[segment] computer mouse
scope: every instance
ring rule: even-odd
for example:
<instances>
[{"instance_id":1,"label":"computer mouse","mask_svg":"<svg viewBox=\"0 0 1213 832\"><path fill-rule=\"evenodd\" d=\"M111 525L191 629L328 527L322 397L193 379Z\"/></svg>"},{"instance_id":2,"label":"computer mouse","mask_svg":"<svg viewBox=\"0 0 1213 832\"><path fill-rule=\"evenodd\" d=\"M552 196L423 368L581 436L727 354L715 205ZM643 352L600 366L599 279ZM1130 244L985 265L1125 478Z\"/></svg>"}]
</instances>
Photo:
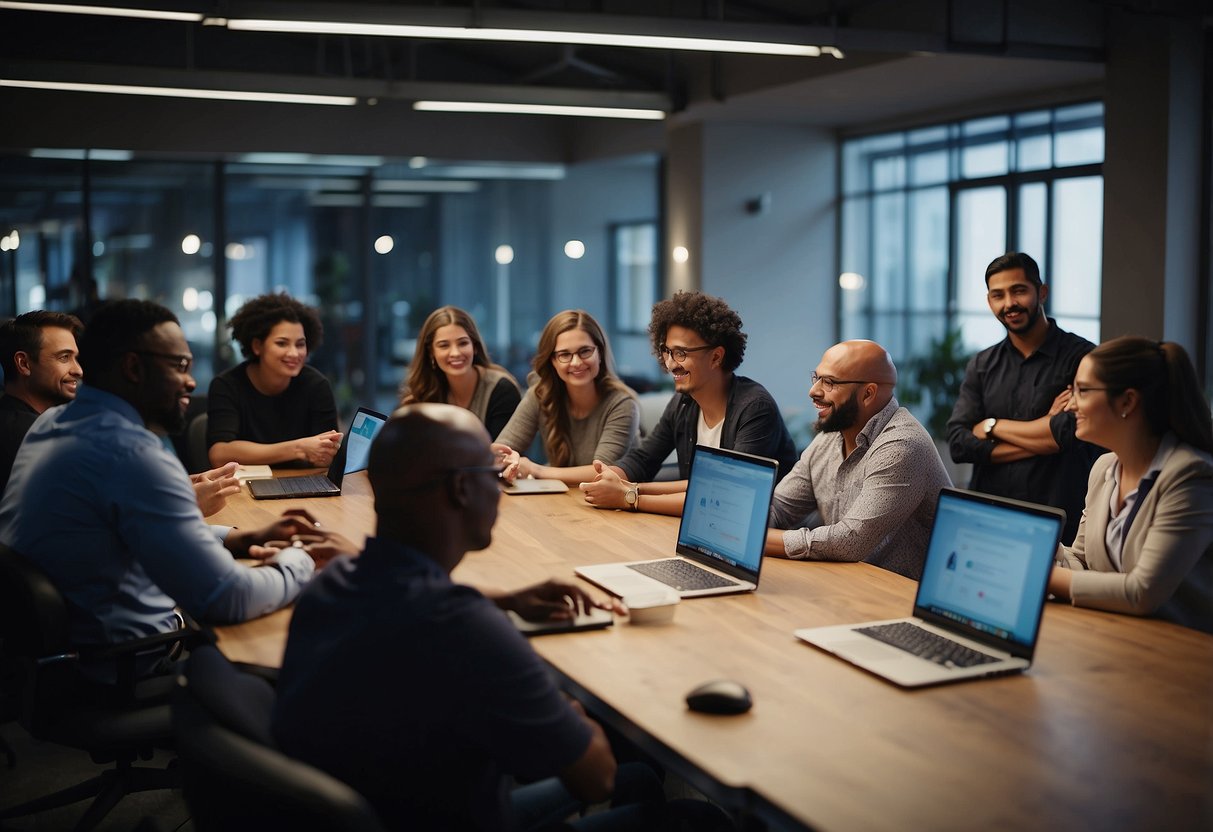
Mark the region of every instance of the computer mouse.
<instances>
[{"instance_id":1,"label":"computer mouse","mask_svg":"<svg viewBox=\"0 0 1213 832\"><path fill-rule=\"evenodd\" d=\"M752 700L749 691L741 684L727 680L714 680L698 686L688 693L686 700L688 707L692 710L712 714L733 715L747 712L752 706Z\"/></svg>"}]
</instances>

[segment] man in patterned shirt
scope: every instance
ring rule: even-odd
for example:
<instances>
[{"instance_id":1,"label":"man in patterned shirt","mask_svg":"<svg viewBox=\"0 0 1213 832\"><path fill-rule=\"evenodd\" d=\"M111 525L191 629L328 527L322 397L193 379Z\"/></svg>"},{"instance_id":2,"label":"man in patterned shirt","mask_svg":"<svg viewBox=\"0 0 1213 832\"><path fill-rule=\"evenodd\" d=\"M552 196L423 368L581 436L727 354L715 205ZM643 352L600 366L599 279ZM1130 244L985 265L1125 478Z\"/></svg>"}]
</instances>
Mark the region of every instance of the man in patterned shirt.
<instances>
[{"instance_id":1,"label":"man in patterned shirt","mask_svg":"<svg viewBox=\"0 0 1213 832\"><path fill-rule=\"evenodd\" d=\"M796 559L867 562L915 579L920 578L939 490L951 484L933 440L919 422L893 396L898 373L887 352L873 341L846 341L828 349L813 374L810 396L819 413L816 436L788 475L775 488L765 554Z\"/></svg>"}]
</instances>

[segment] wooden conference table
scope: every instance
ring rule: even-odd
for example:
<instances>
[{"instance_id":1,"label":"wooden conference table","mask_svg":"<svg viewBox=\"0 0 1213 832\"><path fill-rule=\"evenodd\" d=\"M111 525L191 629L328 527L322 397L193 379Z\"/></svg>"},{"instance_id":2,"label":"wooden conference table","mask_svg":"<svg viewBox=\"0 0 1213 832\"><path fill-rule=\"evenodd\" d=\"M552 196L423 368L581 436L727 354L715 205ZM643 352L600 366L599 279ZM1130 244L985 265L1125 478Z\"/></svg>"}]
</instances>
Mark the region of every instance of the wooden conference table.
<instances>
[{"instance_id":1,"label":"wooden conference table","mask_svg":"<svg viewBox=\"0 0 1213 832\"><path fill-rule=\"evenodd\" d=\"M684 601L669 626L628 625L623 619L607 630L536 638L531 643L589 710L727 807L757 815L780 827L828 830L1129 829L1213 829L1213 637L1160 622L1049 604L1034 665L1026 674L906 692L794 639L794 628L902 616L911 609L916 583L867 564L793 562L767 558L757 593ZM570 578L574 565L669 555L674 547L677 519L592 509L575 490L567 495L503 496L491 548L466 555L454 578L477 586L513 589L554 576ZM270 521L283 508L300 505L359 544L375 525L366 474L347 476L341 498L255 502L241 493L212 521L249 527ZM290 610L218 630L221 649L232 659L274 667L281 664ZM750 689L756 705L741 717L715 717L689 712L683 700L689 688L716 677L738 680Z\"/></svg>"}]
</instances>

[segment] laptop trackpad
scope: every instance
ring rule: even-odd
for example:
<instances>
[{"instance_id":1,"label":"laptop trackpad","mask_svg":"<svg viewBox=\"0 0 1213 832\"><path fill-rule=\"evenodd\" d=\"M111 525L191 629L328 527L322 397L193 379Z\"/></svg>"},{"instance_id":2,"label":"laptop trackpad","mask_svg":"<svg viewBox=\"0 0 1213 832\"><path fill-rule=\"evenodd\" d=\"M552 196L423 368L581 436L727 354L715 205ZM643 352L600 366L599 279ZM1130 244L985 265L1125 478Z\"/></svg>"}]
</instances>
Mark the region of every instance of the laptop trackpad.
<instances>
[{"instance_id":1,"label":"laptop trackpad","mask_svg":"<svg viewBox=\"0 0 1213 832\"><path fill-rule=\"evenodd\" d=\"M901 659L911 655L899 649L868 638L864 638L838 642L832 646L834 652L838 655L853 661L873 661Z\"/></svg>"}]
</instances>

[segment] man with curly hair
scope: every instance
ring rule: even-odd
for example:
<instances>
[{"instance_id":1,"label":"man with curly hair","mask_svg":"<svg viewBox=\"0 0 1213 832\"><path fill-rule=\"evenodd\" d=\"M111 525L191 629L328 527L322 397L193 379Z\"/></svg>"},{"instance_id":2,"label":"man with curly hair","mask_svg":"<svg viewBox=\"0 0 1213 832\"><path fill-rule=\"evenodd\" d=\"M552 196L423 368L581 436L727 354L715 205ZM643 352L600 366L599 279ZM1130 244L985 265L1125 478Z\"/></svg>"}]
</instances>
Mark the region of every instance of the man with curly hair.
<instances>
[{"instance_id":1,"label":"man with curly hair","mask_svg":"<svg viewBox=\"0 0 1213 832\"><path fill-rule=\"evenodd\" d=\"M342 436L336 429L336 407L331 385L324 375L306 364L308 353L319 345L323 330L317 311L284 293L262 295L246 302L228 322L234 338L240 345L246 361L212 379L208 394L207 446L211 464L218 466L230 462L327 468L338 451Z\"/></svg>"},{"instance_id":2,"label":"man with curly hair","mask_svg":"<svg viewBox=\"0 0 1213 832\"><path fill-rule=\"evenodd\" d=\"M776 403L764 386L734 372L743 360L747 340L740 317L723 299L697 292L680 292L654 306L649 331L654 352L673 378L676 392L653 431L612 467L595 460L593 481L580 484L587 503L599 508L618 508L673 515L681 515L695 444L700 444L777 459L781 476L796 462L795 448ZM651 482L671 450L676 451L680 480L673 482Z\"/></svg>"}]
</instances>

